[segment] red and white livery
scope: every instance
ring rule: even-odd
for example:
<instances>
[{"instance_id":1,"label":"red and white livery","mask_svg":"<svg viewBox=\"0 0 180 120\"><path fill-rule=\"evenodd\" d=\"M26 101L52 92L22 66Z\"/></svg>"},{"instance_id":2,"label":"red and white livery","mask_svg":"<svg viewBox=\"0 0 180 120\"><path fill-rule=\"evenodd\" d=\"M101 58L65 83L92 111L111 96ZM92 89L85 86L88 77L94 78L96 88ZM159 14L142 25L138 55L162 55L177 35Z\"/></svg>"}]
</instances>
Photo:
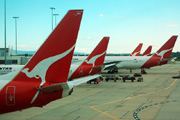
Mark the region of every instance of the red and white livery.
<instances>
[{"instance_id":1,"label":"red and white livery","mask_svg":"<svg viewBox=\"0 0 180 120\"><path fill-rule=\"evenodd\" d=\"M95 77L96 76L92 76L85 78L76 80L76 82L71 81L67 81L68 79L68 75L70 67L75 46L80 24L82 18L83 10L70 10L65 16L55 29L27 64L19 71L12 72L8 74L2 75L0 77L0 114L4 113L16 111L25 109L31 107L42 107L52 101L62 98L71 94L74 86L78 85L86 81Z\"/></svg>"},{"instance_id":2,"label":"red and white livery","mask_svg":"<svg viewBox=\"0 0 180 120\"><path fill-rule=\"evenodd\" d=\"M140 43L137 47L130 55L131 56L139 56L140 54L143 43Z\"/></svg>"},{"instance_id":3,"label":"red and white livery","mask_svg":"<svg viewBox=\"0 0 180 120\"><path fill-rule=\"evenodd\" d=\"M105 67L105 70L109 70L109 72L118 72L117 70L120 68L131 69L129 70L138 69L148 68L152 67L166 64L171 60L170 56L176 41L177 37L178 36L172 36L155 54L151 56L117 56L119 57L107 56L105 59L105 63L114 63L111 65L107 65L109 66Z\"/></svg>"},{"instance_id":4,"label":"red and white livery","mask_svg":"<svg viewBox=\"0 0 180 120\"><path fill-rule=\"evenodd\" d=\"M83 76L93 75L98 73L101 72L102 68L104 67L103 65L106 53L109 40L109 37L104 37L92 52L84 61L80 62L79 62L72 64L71 65L69 76L70 81L71 80L76 78L85 77Z\"/></svg>"},{"instance_id":5,"label":"red and white livery","mask_svg":"<svg viewBox=\"0 0 180 120\"><path fill-rule=\"evenodd\" d=\"M149 46L146 50L142 55L143 56L150 56L152 48L152 46Z\"/></svg>"}]
</instances>

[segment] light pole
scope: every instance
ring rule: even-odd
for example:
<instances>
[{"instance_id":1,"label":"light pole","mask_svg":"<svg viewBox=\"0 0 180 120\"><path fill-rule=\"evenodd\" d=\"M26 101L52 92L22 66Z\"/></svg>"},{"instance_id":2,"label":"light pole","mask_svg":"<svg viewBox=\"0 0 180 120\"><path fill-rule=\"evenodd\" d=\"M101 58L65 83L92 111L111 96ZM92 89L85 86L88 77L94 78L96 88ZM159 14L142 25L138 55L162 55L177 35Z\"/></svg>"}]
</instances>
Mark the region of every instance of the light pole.
<instances>
[{"instance_id":1,"label":"light pole","mask_svg":"<svg viewBox=\"0 0 180 120\"><path fill-rule=\"evenodd\" d=\"M4 40L5 48L4 52L5 50L5 56L4 54L5 58L5 66L6 64L6 0L4 0Z\"/></svg>"},{"instance_id":2,"label":"light pole","mask_svg":"<svg viewBox=\"0 0 180 120\"><path fill-rule=\"evenodd\" d=\"M59 16L59 14L53 14L55 17L55 27L57 25L56 22L56 16Z\"/></svg>"},{"instance_id":3,"label":"light pole","mask_svg":"<svg viewBox=\"0 0 180 120\"><path fill-rule=\"evenodd\" d=\"M55 8L54 7L50 7L50 8L52 11L52 32L53 30L53 10L55 10Z\"/></svg>"},{"instance_id":4,"label":"light pole","mask_svg":"<svg viewBox=\"0 0 180 120\"><path fill-rule=\"evenodd\" d=\"M16 56L17 54L17 19L20 17L13 17L15 20L15 39L16 51Z\"/></svg>"}]
</instances>

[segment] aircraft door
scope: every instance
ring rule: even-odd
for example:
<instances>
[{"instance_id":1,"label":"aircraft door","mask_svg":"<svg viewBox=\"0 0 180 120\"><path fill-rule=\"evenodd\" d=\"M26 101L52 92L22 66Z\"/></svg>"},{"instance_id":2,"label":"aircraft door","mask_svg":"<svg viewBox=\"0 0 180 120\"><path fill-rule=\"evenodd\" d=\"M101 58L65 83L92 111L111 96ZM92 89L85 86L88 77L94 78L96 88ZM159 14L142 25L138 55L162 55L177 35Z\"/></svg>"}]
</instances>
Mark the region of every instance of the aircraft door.
<instances>
[{"instance_id":1,"label":"aircraft door","mask_svg":"<svg viewBox=\"0 0 180 120\"><path fill-rule=\"evenodd\" d=\"M6 90L6 102L7 106L14 106L15 104L15 86L8 86Z\"/></svg>"}]
</instances>

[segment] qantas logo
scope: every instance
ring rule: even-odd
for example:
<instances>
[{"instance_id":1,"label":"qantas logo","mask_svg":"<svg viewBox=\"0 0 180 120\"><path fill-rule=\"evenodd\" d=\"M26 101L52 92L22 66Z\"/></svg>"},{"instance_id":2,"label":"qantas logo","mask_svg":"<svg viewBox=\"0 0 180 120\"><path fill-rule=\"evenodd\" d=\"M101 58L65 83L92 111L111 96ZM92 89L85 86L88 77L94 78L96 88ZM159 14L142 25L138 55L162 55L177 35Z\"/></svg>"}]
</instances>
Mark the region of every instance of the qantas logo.
<instances>
[{"instance_id":1,"label":"qantas logo","mask_svg":"<svg viewBox=\"0 0 180 120\"><path fill-rule=\"evenodd\" d=\"M61 59L67 55L72 51L75 46L75 45L73 46L68 50L61 54L51 57L47 58L43 60L34 67L29 73L28 69L29 71L29 68L26 68L21 71L26 74L27 77L31 78L35 77L37 79L41 78L42 80L41 84L40 85L40 86L44 84L46 80L45 79L46 73L49 67L55 62L60 59ZM39 93L39 91L37 91L37 92L33 98L31 102L32 103L34 102L37 97Z\"/></svg>"},{"instance_id":2,"label":"qantas logo","mask_svg":"<svg viewBox=\"0 0 180 120\"><path fill-rule=\"evenodd\" d=\"M29 73L28 69L29 71L29 68L26 68L21 71L26 74L27 77L31 78L35 77L37 79L41 78L44 83L45 81L45 76L48 69L53 63L60 59L61 59L71 52L75 46L74 44L74 46L70 48L70 49L63 53L55 56L51 57L48 58L43 60L36 65Z\"/></svg>"},{"instance_id":3,"label":"qantas logo","mask_svg":"<svg viewBox=\"0 0 180 120\"><path fill-rule=\"evenodd\" d=\"M135 56L141 52L136 52L133 54L131 54L131 56Z\"/></svg>"},{"instance_id":4,"label":"qantas logo","mask_svg":"<svg viewBox=\"0 0 180 120\"><path fill-rule=\"evenodd\" d=\"M89 60L85 60L86 63L88 64L92 64L93 66L90 71L89 74L91 73L93 67L95 67L95 61L100 57L106 53L106 50L104 53L97 55L93 57L88 61Z\"/></svg>"},{"instance_id":5,"label":"qantas logo","mask_svg":"<svg viewBox=\"0 0 180 120\"><path fill-rule=\"evenodd\" d=\"M158 56L161 56L161 60L163 58L164 54L172 50L174 48L169 48L171 49L161 51L160 53L154 53Z\"/></svg>"}]
</instances>

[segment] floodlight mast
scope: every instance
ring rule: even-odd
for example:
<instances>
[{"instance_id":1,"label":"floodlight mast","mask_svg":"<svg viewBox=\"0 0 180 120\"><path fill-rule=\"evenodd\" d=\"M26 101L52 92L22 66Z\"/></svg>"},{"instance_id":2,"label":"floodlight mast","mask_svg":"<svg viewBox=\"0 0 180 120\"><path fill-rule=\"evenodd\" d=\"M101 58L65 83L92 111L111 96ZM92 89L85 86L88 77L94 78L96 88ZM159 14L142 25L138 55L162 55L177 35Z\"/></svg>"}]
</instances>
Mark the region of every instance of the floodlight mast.
<instances>
[{"instance_id":1,"label":"floodlight mast","mask_svg":"<svg viewBox=\"0 0 180 120\"><path fill-rule=\"evenodd\" d=\"M55 17L55 27L57 25L56 16L59 16L59 14L53 14Z\"/></svg>"},{"instance_id":2,"label":"floodlight mast","mask_svg":"<svg viewBox=\"0 0 180 120\"><path fill-rule=\"evenodd\" d=\"M4 62L6 66L6 0L4 0L4 40L5 50L4 48L5 55L4 53L5 61Z\"/></svg>"},{"instance_id":3,"label":"floodlight mast","mask_svg":"<svg viewBox=\"0 0 180 120\"><path fill-rule=\"evenodd\" d=\"M52 11L52 32L53 30L53 10L55 10L55 8L54 7L50 7L50 8Z\"/></svg>"},{"instance_id":4,"label":"floodlight mast","mask_svg":"<svg viewBox=\"0 0 180 120\"><path fill-rule=\"evenodd\" d=\"M16 51L16 56L17 54L17 19L20 17L13 17L15 20L15 39Z\"/></svg>"}]
</instances>

